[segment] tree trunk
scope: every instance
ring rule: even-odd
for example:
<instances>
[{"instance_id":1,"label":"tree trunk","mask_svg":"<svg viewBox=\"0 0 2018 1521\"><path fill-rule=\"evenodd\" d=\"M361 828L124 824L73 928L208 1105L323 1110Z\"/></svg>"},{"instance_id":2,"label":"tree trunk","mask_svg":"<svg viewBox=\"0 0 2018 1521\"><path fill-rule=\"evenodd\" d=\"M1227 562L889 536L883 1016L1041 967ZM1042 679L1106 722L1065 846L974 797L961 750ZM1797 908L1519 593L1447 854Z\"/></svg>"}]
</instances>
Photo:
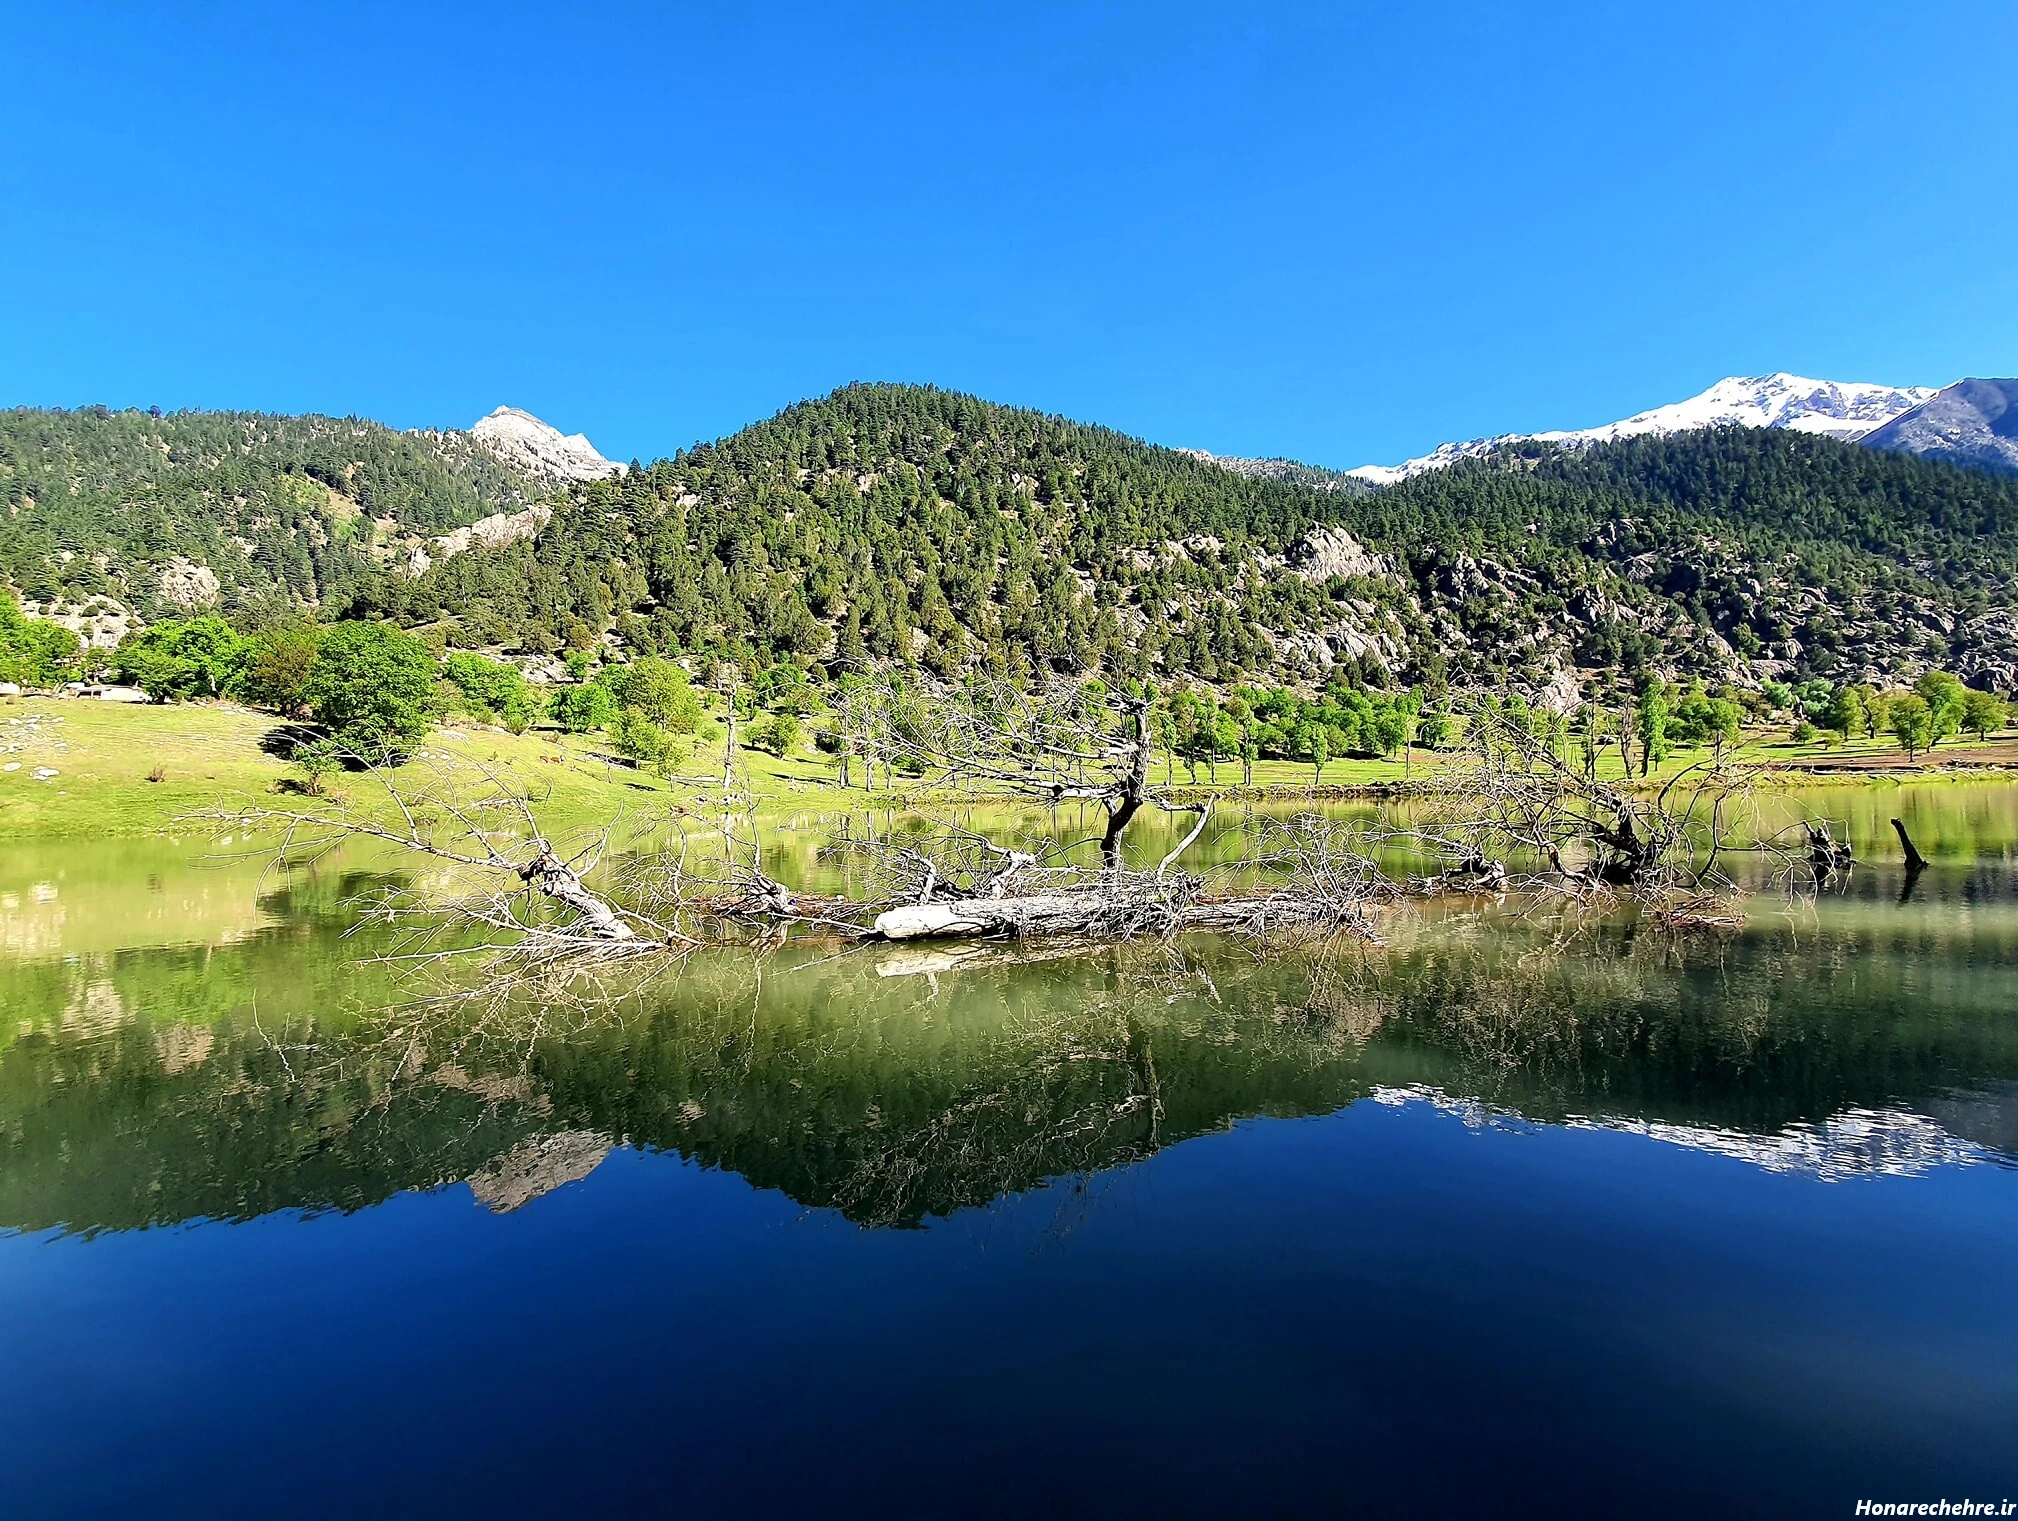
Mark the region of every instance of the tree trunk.
<instances>
[{"instance_id":1,"label":"tree trunk","mask_svg":"<svg viewBox=\"0 0 2018 1521\"><path fill-rule=\"evenodd\" d=\"M1927 865L1926 859L1922 856L1911 839L1902 820L1895 818L1890 821L1904 849L1906 865L1909 872L1918 872Z\"/></svg>"},{"instance_id":2,"label":"tree trunk","mask_svg":"<svg viewBox=\"0 0 2018 1521\"><path fill-rule=\"evenodd\" d=\"M624 922L611 905L588 890L575 872L548 850L543 850L520 871L520 877L536 890L574 910L592 937L612 941L635 939L634 931Z\"/></svg>"},{"instance_id":3,"label":"tree trunk","mask_svg":"<svg viewBox=\"0 0 2018 1521\"><path fill-rule=\"evenodd\" d=\"M871 931L879 938L896 941L926 938L984 937L994 935L1019 935L1042 928L1065 927L1089 917L1090 899L1084 894L992 899L974 899L943 903L909 905L887 910L874 920Z\"/></svg>"},{"instance_id":4,"label":"tree trunk","mask_svg":"<svg viewBox=\"0 0 2018 1521\"><path fill-rule=\"evenodd\" d=\"M1108 870L1119 870L1121 863L1120 844L1123 832L1140 808L1146 794L1152 754L1147 707L1138 705L1134 711L1134 735L1130 769L1123 781L1119 796L1109 803L1109 815L1102 843L1102 863Z\"/></svg>"},{"instance_id":5,"label":"tree trunk","mask_svg":"<svg viewBox=\"0 0 2018 1521\"><path fill-rule=\"evenodd\" d=\"M1344 930L1372 937L1379 909L1371 903L1340 903L1279 893L1256 899L1198 902L1166 901L1090 892L901 906L883 912L872 924L871 937L887 941L988 938L1015 939L1081 934L1120 941L1134 934L1169 933L1189 929L1255 933L1301 926Z\"/></svg>"}]
</instances>

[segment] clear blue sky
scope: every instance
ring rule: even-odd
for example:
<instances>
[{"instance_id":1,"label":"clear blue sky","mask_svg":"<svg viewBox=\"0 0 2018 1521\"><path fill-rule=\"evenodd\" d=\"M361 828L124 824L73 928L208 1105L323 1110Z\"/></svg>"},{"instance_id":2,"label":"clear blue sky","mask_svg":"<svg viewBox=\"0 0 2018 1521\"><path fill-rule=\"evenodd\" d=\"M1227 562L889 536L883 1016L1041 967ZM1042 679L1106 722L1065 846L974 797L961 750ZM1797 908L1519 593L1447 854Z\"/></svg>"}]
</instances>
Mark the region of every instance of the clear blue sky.
<instances>
[{"instance_id":1,"label":"clear blue sky","mask_svg":"<svg viewBox=\"0 0 2018 1521\"><path fill-rule=\"evenodd\" d=\"M976 4L22 5L9 14L0 237L0 402L352 411L402 426L467 424L501 401L526 407L619 457L657 457L854 378L932 382L1225 453L1279 453L1335 465L1399 459L1450 437L1600 422L1691 393L1724 374L1773 370L1910 384L2018 372L2018 6L1993 4L1926 17L1901 6Z\"/></svg>"}]
</instances>

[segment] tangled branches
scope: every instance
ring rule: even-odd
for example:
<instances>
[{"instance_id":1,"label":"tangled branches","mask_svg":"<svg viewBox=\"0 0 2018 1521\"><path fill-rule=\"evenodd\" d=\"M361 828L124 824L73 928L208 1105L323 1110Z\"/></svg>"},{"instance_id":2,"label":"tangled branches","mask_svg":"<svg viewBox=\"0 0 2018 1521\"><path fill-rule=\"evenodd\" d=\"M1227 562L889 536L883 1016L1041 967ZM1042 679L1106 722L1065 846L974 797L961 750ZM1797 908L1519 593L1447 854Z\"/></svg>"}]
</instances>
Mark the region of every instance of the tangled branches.
<instances>
[{"instance_id":1,"label":"tangled branches","mask_svg":"<svg viewBox=\"0 0 2018 1521\"><path fill-rule=\"evenodd\" d=\"M1519 714L1485 701L1469 713L1467 753L1447 775L1447 815L1420 837L1449 863L1441 873L1416 884L1423 892L1490 890L1591 907L1634 903L1667 928L1732 928L1744 922L1733 906L1743 893L1723 867L1724 857L1739 850L1766 856L1772 881L1802 891L1850 862L1849 849L1832 839L1825 824L1811 822L1774 834L1747 833L1756 817L1752 773L1714 755L1683 768L1654 791L1636 790L1629 777L1603 778L1592 755L1577 766L1559 752L1553 739Z\"/></svg>"},{"instance_id":2,"label":"tangled branches","mask_svg":"<svg viewBox=\"0 0 2018 1521\"><path fill-rule=\"evenodd\" d=\"M1518 912L1568 903L1578 913L1629 903L1671 930L1735 927L1738 888L1721 863L1732 849L1763 852L1790 883L1804 870L1810 883L1847 864L1848 852L1819 824L1746 839L1736 831L1749 791L1745 774L1713 760L1687 767L1652 793L1571 763L1523 717L1486 703L1469 715L1466 756L1447 770L1443 818L1426 825L1342 821L1312 813L1243 823L1246 850L1230 862L1194 870L1185 858L1211 825L1215 804L1177 808L1147 788L1149 741L1143 704L1087 684L1033 693L982 683L943 703L883 688L877 746L935 760L965 780L1019 786L1044 799L1097 803L1106 819L1092 838L1004 841L952 821L883 834L842 824L823 858L839 865L851 891L821 895L766 870L757 815L715 802L676 806L614 850L615 820L566 849L552 838L516 775L426 751L398 769L357 762L373 789L360 807L333 798L205 816L219 828L279 830L276 861L310 859L348 840L385 846L420 868L366 905L365 919L395 931L379 959L422 969L477 959L490 987L539 986L549 997L615 963L684 957L706 944L741 943L772 949L790 935L847 943L969 939L1094 945L1212 930L1256 941L1380 940L1383 921L1404 899L1454 894L1513 900ZM1123 857L1120 833L1144 806L1191 817L1189 828L1153 866ZM1404 880L1391 868L1427 856L1431 874Z\"/></svg>"},{"instance_id":3,"label":"tangled branches","mask_svg":"<svg viewBox=\"0 0 2018 1521\"><path fill-rule=\"evenodd\" d=\"M1057 682L1034 688L977 675L958 689L930 692L910 690L884 675L859 694L853 708L869 751L921 771L937 771L949 785L985 788L1056 804L1070 801L1097 802L1107 813L1100 854L1109 869L1121 866L1121 840L1128 825L1151 798L1149 775L1153 747L1146 701L1093 682Z\"/></svg>"},{"instance_id":4,"label":"tangled branches","mask_svg":"<svg viewBox=\"0 0 2018 1521\"><path fill-rule=\"evenodd\" d=\"M362 842L387 848L401 864L425 869L361 903L361 923L391 926L394 938L373 960L423 968L476 960L493 980L518 984L639 956L691 950L699 941L641 909L618 904L586 885L608 851L618 822L613 820L565 855L542 828L526 789L509 775L482 762L424 750L398 768L353 754L344 757L371 785L361 802L330 796L300 807L263 807L199 812L193 822L249 839L254 831L278 831L276 842L258 849L242 844L237 853L265 855L269 872L312 863L345 844Z\"/></svg>"}]
</instances>

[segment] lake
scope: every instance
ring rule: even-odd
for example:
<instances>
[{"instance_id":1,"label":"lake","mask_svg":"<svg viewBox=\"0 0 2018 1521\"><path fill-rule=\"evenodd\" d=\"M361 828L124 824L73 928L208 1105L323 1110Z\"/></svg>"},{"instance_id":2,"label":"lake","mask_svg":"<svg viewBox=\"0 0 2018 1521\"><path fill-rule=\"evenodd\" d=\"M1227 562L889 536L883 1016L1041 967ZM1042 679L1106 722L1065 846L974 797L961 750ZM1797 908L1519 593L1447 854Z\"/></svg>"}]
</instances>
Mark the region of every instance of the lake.
<instances>
[{"instance_id":1,"label":"lake","mask_svg":"<svg viewBox=\"0 0 2018 1521\"><path fill-rule=\"evenodd\" d=\"M704 1515L1851 1515L1857 1500L2018 1499L2018 788L1993 782L1812 793L1866 859L1812 905L1758 893L1743 931L1679 939L1614 922L1580 930L1439 909L1403 915L1386 944L1266 958L1215 940L964 961L919 947L714 954L590 1007L429 1005L348 928L385 862L346 856L285 875L200 862L201 840L0 846L0 1407L7 1516ZM767 860L779 876L819 877L822 820L768 817ZM1898 815L1934 864L1909 884L1887 821ZM1234 854L1239 819L1199 849Z\"/></svg>"}]
</instances>

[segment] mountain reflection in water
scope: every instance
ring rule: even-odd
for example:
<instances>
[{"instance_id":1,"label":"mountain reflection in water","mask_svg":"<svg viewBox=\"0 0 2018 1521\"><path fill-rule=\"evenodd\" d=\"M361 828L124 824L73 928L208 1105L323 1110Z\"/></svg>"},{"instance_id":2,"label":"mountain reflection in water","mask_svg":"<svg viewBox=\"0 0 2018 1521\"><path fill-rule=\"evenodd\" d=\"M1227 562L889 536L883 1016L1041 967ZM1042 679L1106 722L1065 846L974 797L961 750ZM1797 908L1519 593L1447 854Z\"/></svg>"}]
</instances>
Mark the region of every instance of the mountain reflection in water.
<instances>
[{"instance_id":1,"label":"mountain reflection in water","mask_svg":"<svg viewBox=\"0 0 2018 1521\"><path fill-rule=\"evenodd\" d=\"M465 1181L486 1208L508 1211L591 1172L616 1146L670 1151L867 1226L909 1227L1068 1177L1103 1173L1254 1116L1319 1116L1358 1102L1430 1104L1474 1125L1541 1124L1614 1129L1822 1180L2011 1161L2018 1110L2018 984L2010 907L1962 872L1942 886L1948 907L1902 912L1870 872L1818 912L1760 913L1740 936L1679 941L1607 926L1558 945L1533 925L1452 920L1405 923L1392 946L1261 959L1234 945L1132 946L1049 960L1008 954L923 976L917 951L714 954L593 1009L413 1007L344 941L338 904L357 884L281 906L274 925L222 946L100 954L4 967L11 1025L0 1053L0 1228L94 1233L181 1222L362 1208L400 1193Z\"/></svg>"}]
</instances>

